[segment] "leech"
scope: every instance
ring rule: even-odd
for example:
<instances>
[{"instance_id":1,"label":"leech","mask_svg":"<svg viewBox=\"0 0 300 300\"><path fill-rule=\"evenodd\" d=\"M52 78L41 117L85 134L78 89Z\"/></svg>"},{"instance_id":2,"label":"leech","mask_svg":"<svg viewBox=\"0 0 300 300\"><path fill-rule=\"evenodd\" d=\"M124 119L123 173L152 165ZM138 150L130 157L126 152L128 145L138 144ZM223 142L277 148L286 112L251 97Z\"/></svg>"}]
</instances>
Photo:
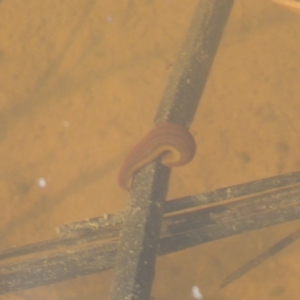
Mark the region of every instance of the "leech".
<instances>
[{"instance_id":1,"label":"leech","mask_svg":"<svg viewBox=\"0 0 300 300\"><path fill-rule=\"evenodd\" d=\"M160 123L147 134L133 149L126 157L120 169L118 177L118 182L121 187L127 190L130 190L130 182L133 175L141 168L147 165L160 157L163 164L168 167L175 167L184 165L191 161L194 156L196 148L196 143L191 133L184 126L174 123Z\"/></svg>"}]
</instances>

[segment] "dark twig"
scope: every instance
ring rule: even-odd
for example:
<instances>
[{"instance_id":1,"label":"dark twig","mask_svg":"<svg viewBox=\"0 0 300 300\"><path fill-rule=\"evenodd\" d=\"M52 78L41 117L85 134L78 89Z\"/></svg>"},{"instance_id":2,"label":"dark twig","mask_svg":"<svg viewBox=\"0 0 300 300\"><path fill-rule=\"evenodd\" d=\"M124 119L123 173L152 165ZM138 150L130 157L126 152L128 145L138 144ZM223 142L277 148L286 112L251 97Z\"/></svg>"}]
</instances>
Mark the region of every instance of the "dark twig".
<instances>
[{"instance_id":1,"label":"dark twig","mask_svg":"<svg viewBox=\"0 0 300 300\"><path fill-rule=\"evenodd\" d=\"M228 276L221 282L220 287L221 288L223 288L241 277L248 272L262 263L267 259L281 251L288 246L300 239L300 229L298 229L286 237L282 239L273 246L268 249L250 261L240 267Z\"/></svg>"},{"instance_id":2,"label":"dark twig","mask_svg":"<svg viewBox=\"0 0 300 300\"><path fill-rule=\"evenodd\" d=\"M164 203L166 196L170 170L162 165L157 161L140 170L133 179L133 189L131 193L123 229L120 236L120 243L115 266L115 276L111 292L111 300L129 299L134 300L146 300L150 298L151 289L154 278L157 244L159 239ZM172 71L155 119L155 124L168 121L176 123L189 127L195 114L203 91L232 6L234 0L204 0L200 1L178 59Z\"/></svg>"},{"instance_id":3,"label":"dark twig","mask_svg":"<svg viewBox=\"0 0 300 300\"><path fill-rule=\"evenodd\" d=\"M7 258L19 256L17 262L2 264L0 268L0 294L33 288L38 286L51 284L78 277L104 271L113 267L116 253L117 240L122 224L120 217L104 216L102 220L102 226L95 225L93 230L89 230L75 237L58 239L6 250L0 256ZM202 209L186 212L178 212L174 215L165 216L163 222L157 255L163 255L231 236L296 220L300 218L300 185L269 191L253 196L246 197L241 200ZM39 250L48 251L34 256ZM32 255L28 257L21 257L20 255ZM280 249L290 243L284 243ZM91 220L94 225L95 220Z\"/></svg>"}]
</instances>

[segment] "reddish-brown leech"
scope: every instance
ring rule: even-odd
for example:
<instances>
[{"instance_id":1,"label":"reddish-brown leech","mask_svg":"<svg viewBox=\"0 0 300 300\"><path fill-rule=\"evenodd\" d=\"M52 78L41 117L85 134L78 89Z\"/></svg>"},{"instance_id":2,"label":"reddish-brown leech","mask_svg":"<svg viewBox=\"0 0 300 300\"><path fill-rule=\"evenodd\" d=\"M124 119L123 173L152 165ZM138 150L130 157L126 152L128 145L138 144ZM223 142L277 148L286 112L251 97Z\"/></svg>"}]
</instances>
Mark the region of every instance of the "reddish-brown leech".
<instances>
[{"instance_id":1,"label":"reddish-brown leech","mask_svg":"<svg viewBox=\"0 0 300 300\"><path fill-rule=\"evenodd\" d=\"M271 0L275 3L280 5L297 13L300 14L300 1L298 0Z\"/></svg>"},{"instance_id":2,"label":"reddish-brown leech","mask_svg":"<svg viewBox=\"0 0 300 300\"><path fill-rule=\"evenodd\" d=\"M196 147L195 141L191 133L184 126L174 123L160 123L147 134L132 150L125 159L120 169L118 177L118 182L121 187L127 190L130 190L130 181L135 172L160 157L163 164L168 167L175 167L184 165L191 161L195 153Z\"/></svg>"}]
</instances>

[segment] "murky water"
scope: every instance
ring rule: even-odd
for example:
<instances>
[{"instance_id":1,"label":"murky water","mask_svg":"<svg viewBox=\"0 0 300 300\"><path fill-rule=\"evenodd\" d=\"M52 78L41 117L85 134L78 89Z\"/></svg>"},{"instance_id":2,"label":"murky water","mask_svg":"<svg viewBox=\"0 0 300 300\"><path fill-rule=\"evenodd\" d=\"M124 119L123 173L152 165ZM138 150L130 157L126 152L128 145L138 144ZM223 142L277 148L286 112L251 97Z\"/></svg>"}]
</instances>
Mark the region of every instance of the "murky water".
<instances>
[{"instance_id":1,"label":"murky water","mask_svg":"<svg viewBox=\"0 0 300 300\"><path fill-rule=\"evenodd\" d=\"M75 0L62 3L53 1L0 2L0 156L0 209L1 213L0 226L1 249L56 238L55 226L119 211L126 207L127 193L117 186L116 176L123 157L151 126L172 66L176 58L198 1L194 0L135 1ZM256 1L240 0L235 3L213 66L207 86L191 130L198 144L197 157L188 165L173 171L168 199L275 175L300 170L300 142L299 95L300 58L299 53L300 17L268 1ZM287 224L217 241L159 258L153 290L153 299L192 299L191 291L193 286L198 286L205 299L296 299L300 294L298 282L300 271L297 262L300 244L296 243L262 264L224 289L219 289L220 281L230 273L300 226L298 222ZM113 272L109 271L44 287L3 295L0 299L108 299Z\"/></svg>"}]
</instances>

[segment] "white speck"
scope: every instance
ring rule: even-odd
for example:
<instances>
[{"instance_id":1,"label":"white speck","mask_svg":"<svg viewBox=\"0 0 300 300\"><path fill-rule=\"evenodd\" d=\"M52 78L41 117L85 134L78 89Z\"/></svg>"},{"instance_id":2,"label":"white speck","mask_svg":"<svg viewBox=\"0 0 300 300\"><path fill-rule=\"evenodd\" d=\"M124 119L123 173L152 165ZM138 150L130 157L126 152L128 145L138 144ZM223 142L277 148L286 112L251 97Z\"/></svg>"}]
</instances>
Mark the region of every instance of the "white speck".
<instances>
[{"instance_id":1,"label":"white speck","mask_svg":"<svg viewBox=\"0 0 300 300\"><path fill-rule=\"evenodd\" d=\"M67 121L63 121L63 126L66 128L70 126L70 123Z\"/></svg>"},{"instance_id":2,"label":"white speck","mask_svg":"<svg viewBox=\"0 0 300 300\"><path fill-rule=\"evenodd\" d=\"M192 289L192 296L196 299L203 299L203 295L202 295L200 290L198 286L193 286Z\"/></svg>"},{"instance_id":3,"label":"white speck","mask_svg":"<svg viewBox=\"0 0 300 300\"><path fill-rule=\"evenodd\" d=\"M106 19L108 20L106 21L110 23L113 22L113 17L110 15L108 15Z\"/></svg>"},{"instance_id":4,"label":"white speck","mask_svg":"<svg viewBox=\"0 0 300 300\"><path fill-rule=\"evenodd\" d=\"M39 178L37 182L38 186L41 188L42 188L46 187L47 183L45 179L43 178Z\"/></svg>"}]
</instances>

